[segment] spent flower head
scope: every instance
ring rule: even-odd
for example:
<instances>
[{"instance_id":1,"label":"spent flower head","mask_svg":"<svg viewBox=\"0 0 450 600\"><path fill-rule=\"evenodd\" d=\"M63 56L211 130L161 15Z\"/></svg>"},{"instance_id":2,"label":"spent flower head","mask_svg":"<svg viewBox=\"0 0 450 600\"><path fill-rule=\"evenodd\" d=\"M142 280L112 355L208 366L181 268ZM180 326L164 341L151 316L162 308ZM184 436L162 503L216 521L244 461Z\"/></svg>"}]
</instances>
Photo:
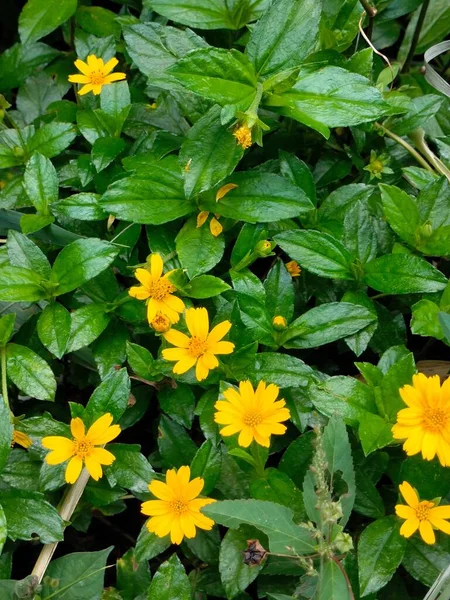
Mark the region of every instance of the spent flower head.
<instances>
[{"instance_id":1,"label":"spent flower head","mask_svg":"<svg viewBox=\"0 0 450 600\"><path fill-rule=\"evenodd\" d=\"M389 158L386 154L382 154L378 156L374 150L371 150L370 159L369 164L363 169L370 173L370 180L374 179L372 178L382 179L382 174L393 174L393 170L387 166L389 162Z\"/></svg>"}]
</instances>

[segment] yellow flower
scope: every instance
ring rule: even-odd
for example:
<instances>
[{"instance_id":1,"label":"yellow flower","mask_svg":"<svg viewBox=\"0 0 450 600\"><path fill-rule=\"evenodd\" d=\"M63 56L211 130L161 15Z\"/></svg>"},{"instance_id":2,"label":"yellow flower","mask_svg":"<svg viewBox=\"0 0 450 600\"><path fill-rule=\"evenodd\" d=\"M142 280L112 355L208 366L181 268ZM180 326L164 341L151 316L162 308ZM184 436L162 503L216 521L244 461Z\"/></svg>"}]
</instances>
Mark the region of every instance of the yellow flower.
<instances>
[{"instance_id":1,"label":"yellow flower","mask_svg":"<svg viewBox=\"0 0 450 600\"><path fill-rule=\"evenodd\" d=\"M13 438L12 440L13 444L17 444L27 449L32 445L32 441L30 437L26 434L22 432L15 429L13 431Z\"/></svg>"},{"instance_id":2,"label":"yellow flower","mask_svg":"<svg viewBox=\"0 0 450 600\"><path fill-rule=\"evenodd\" d=\"M292 260L285 264L286 269L291 276L292 277L296 277L300 276L301 270L301 269L297 262L293 260Z\"/></svg>"},{"instance_id":3,"label":"yellow flower","mask_svg":"<svg viewBox=\"0 0 450 600\"><path fill-rule=\"evenodd\" d=\"M65 472L66 483L73 483L78 479L84 464L92 478L97 481L103 475L101 465L110 465L116 460L112 453L101 447L118 436L121 430L119 425L112 425L113 418L111 414L107 413L96 420L86 433L83 421L78 417L71 420L70 426L73 439L60 436L51 436L42 438L42 446L53 451L46 455L45 459L48 465L57 465L70 459Z\"/></svg>"},{"instance_id":4,"label":"yellow flower","mask_svg":"<svg viewBox=\"0 0 450 600\"><path fill-rule=\"evenodd\" d=\"M166 483L154 480L148 486L151 493L159 500L151 500L143 503L141 509L142 513L151 517L146 524L149 531L160 537L164 537L170 533L171 543L180 544L184 538L194 538L196 534L196 527L210 531L214 524L213 520L200 513L201 508L216 501L210 498L198 498L204 486L204 479L197 477L190 481L190 467L182 466L177 470L171 469L166 472Z\"/></svg>"},{"instance_id":5,"label":"yellow flower","mask_svg":"<svg viewBox=\"0 0 450 600\"><path fill-rule=\"evenodd\" d=\"M171 329L163 335L168 342L176 347L162 350L163 358L169 361L177 361L173 369L174 374L183 374L196 364L196 377L199 382L206 379L210 371L220 365L215 355L228 354L232 353L234 349L234 344L228 341L221 341L230 329L232 324L228 321L224 321L216 325L209 333L209 319L207 310L203 308L191 308L186 310L185 317L187 326L192 338L179 331Z\"/></svg>"},{"instance_id":6,"label":"yellow flower","mask_svg":"<svg viewBox=\"0 0 450 600\"><path fill-rule=\"evenodd\" d=\"M215 215L217 216L213 216L210 222L210 229L211 233L214 237L218 237L223 230L222 225L218 222L219 215ZM201 211L197 217L197 228L200 228L207 220L209 215L209 211Z\"/></svg>"},{"instance_id":7,"label":"yellow flower","mask_svg":"<svg viewBox=\"0 0 450 600\"><path fill-rule=\"evenodd\" d=\"M116 58L111 58L105 65L102 58L98 58L94 55L87 56L87 63L79 59L73 63L82 74L69 75L68 80L72 83L86 84L77 92L80 96L92 91L95 96L100 94L103 85L111 84L116 81L126 79L126 74L119 72L109 74L119 62Z\"/></svg>"},{"instance_id":8,"label":"yellow flower","mask_svg":"<svg viewBox=\"0 0 450 600\"><path fill-rule=\"evenodd\" d=\"M442 466L450 466L450 377L441 387L439 375L428 377L421 373L413 376L412 385L405 385L399 390L401 397L408 407L399 411L397 415L397 422L392 428L392 432L395 439L405 439L403 447L408 456L414 455L420 452L425 460L432 460L437 455Z\"/></svg>"},{"instance_id":9,"label":"yellow flower","mask_svg":"<svg viewBox=\"0 0 450 600\"><path fill-rule=\"evenodd\" d=\"M277 315L273 317L272 322L273 325L275 329L281 330L285 328L286 328L287 324L286 318L281 315Z\"/></svg>"},{"instance_id":10,"label":"yellow flower","mask_svg":"<svg viewBox=\"0 0 450 600\"><path fill-rule=\"evenodd\" d=\"M233 135L236 139L238 144L245 149L249 148L252 144L252 137L251 130L247 124L243 124L234 129Z\"/></svg>"},{"instance_id":11,"label":"yellow flower","mask_svg":"<svg viewBox=\"0 0 450 600\"><path fill-rule=\"evenodd\" d=\"M169 330L171 326L170 319L166 315L162 313L158 313L152 321L151 324L152 328L159 333L163 333Z\"/></svg>"},{"instance_id":12,"label":"yellow flower","mask_svg":"<svg viewBox=\"0 0 450 600\"><path fill-rule=\"evenodd\" d=\"M142 285L140 286L134 286L129 289L129 295L140 300L147 300L147 318L150 325L159 312L170 318L171 323L175 323L179 321L179 313L183 312L185 307L184 302L172 293L176 291L175 287L168 279L168 273L163 276L163 261L159 253L155 253L150 255L150 272L146 269L140 268L136 269L135 276Z\"/></svg>"},{"instance_id":13,"label":"yellow flower","mask_svg":"<svg viewBox=\"0 0 450 600\"><path fill-rule=\"evenodd\" d=\"M291 412L286 408L284 399L276 401L280 389L274 384L266 385L265 381L260 382L255 391L250 381L241 381L239 385L239 392L231 387L224 391L223 395L225 399L217 401L215 405L217 411L214 416L215 423L226 426L219 431L224 436L230 436L239 432L238 444L243 447L248 447L254 439L260 446L269 447L271 434L283 435L287 428L281 422L288 420Z\"/></svg>"},{"instance_id":14,"label":"yellow flower","mask_svg":"<svg viewBox=\"0 0 450 600\"><path fill-rule=\"evenodd\" d=\"M400 529L400 534L407 538L413 535L418 528L422 538L427 544L431 544L435 543L435 538L434 529L440 530L447 534L450 534L450 523L444 519L450 519L450 505L441 506L437 506L434 501L420 500L415 490L408 482L404 481L399 487L399 489L408 506L399 504L395 506L396 514L401 518L405 520Z\"/></svg>"}]
</instances>

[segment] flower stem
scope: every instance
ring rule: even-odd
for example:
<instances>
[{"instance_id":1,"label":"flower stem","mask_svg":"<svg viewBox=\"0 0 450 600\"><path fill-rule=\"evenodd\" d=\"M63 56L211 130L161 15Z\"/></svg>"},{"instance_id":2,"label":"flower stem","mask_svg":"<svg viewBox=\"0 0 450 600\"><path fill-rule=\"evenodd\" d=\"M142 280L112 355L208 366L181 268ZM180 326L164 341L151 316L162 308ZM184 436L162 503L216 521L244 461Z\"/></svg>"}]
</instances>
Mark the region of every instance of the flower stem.
<instances>
[{"instance_id":1,"label":"flower stem","mask_svg":"<svg viewBox=\"0 0 450 600\"><path fill-rule=\"evenodd\" d=\"M428 8L430 0L424 0L418 19L413 36L408 54L403 67L402 72L408 71L416 50L422 28Z\"/></svg>"},{"instance_id":2,"label":"flower stem","mask_svg":"<svg viewBox=\"0 0 450 600\"><path fill-rule=\"evenodd\" d=\"M59 509L59 513L63 521L69 521L81 497L88 482L90 476L87 470L84 467L78 479L69 489L63 499ZM47 568L59 542L55 542L44 545L39 555L32 572L38 579L38 583L41 583Z\"/></svg>"},{"instance_id":3,"label":"flower stem","mask_svg":"<svg viewBox=\"0 0 450 600\"><path fill-rule=\"evenodd\" d=\"M388 129L379 123L375 123L374 126L382 131L386 135L395 141L406 149L419 163L424 168L429 172L434 173L433 169L423 157L409 144L405 140Z\"/></svg>"},{"instance_id":4,"label":"flower stem","mask_svg":"<svg viewBox=\"0 0 450 600\"><path fill-rule=\"evenodd\" d=\"M9 408L9 404L7 386L6 363L6 348L2 347L0 351L1 357L1 377L2 393L3 399L7 407Z\"/></svg>"},{"instance_id":5,"label":"flower stem","mask_svg":"<svg viewBox=\"0 0 450 600\"><path fill-rule=\"evenodd\" d=\"M417 129L412 132L409 135L416 147L428 160L434 167L438 173L446 177L450 182L450 171L435 154L434 154L425 141L424 132L422 129Z\"/></svg>"}]
</instances>

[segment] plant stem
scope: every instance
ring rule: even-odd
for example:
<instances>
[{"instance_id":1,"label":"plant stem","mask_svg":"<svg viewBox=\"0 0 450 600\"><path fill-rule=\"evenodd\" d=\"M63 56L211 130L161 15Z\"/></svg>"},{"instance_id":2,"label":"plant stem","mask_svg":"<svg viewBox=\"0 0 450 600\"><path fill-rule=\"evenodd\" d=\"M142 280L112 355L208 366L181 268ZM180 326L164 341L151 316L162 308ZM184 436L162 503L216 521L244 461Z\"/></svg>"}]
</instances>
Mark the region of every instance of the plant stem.
<instances>
[{"instance_id":1,"label":"plant stem","mask_svg":"<svg viewBox=\"0 0 450 600\"><path fill-rule=\"evenodd\" d=\"M407 57L403 66L402 72L408 71L415 53L418 42L430 1L431 0L424 0L419 16L413 36L411 43L410 49L408 53Z\"/></svg>"},{"instance_id":2,"label":"plant stem","mask_svg":"<svg viewBox=\"0 0 450 600\"><path fill-rule=\"evenodd\" d=\"M425 135L423 130L419 128L410 133L409 136L412 140L419 151L427 158L429 162L433 165L437 172L444 176L450 181L450 171L442 162L432 151L427 144L425 140Z\"/></svg>"},{"instance_id":3,"label":"plant stem","mask_svg":"<svg viewBox=\"0 0 450 600\"><path fill-rule=\"evenodd\" d=\"M377 12L378 12L376 8L371 5L368 1L369 0L360 0L360 2L370 19L376 16Z\"/></svg>"},{"instance_id":4,"label":"plant stem","mask_svg":"<svg viewBox=\"0 0 450 600\"><path fill-rule=\"evenodd\" d=\"M419 163L424 168L429 172L434 173L433 169L421 155L409 144L405 140L399 136L395 134L385 127L379 123L375 123L375 127L383 131L383 133L395 141L406 149Z\"/></svg>"},{"instance_id":5,"label":"plant stem","mask_svg":"<svg viewBox=\"0 0 450 600\"><path fill-rule=\"evenodd\" d=\"M9 408L9 404L7 386L6 363L6 348L4 347L0 349L1 359L1 377L2 393L3 399L8 409Z\"/></svg>"},{"instance_id":6,"label":"plant stem","mask_svg":"<svg viewBox=\"0 0 450 600\"><path fill-rule=\"evenodd\" d=\"M59 513L63 521L69 521L82 495L90 477L88 471L84 467L77 481L70 487L68 492L64 498L60 507ZM47 568L59 542L55 542L44 545L39 555L32 572L38 579L38 583L41 583Z\"/></svg>"}]
</instances>

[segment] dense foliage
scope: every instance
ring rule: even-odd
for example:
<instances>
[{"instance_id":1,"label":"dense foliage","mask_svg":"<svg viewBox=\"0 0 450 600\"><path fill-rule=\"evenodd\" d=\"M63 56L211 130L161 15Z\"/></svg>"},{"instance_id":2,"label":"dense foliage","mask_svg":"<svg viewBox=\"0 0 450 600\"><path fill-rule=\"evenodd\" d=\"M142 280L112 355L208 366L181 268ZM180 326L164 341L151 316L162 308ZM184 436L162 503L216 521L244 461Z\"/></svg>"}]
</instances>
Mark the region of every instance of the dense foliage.
<instances>
[{"instance_id":1,"label":"dense foliage","mask_svg":"<svg viewBox=\"0 0 450 600\"><path fill-rule=\"evenodd\" d=\"M447 0L114 0L30 0L5 5L0 68L0 321L0 599L114 600L301 599L329 600L421 598L450 563L450 381L447 377L450 339L450 99L424 79L422 54L450 34L450 7ZM438 58L433 67L445 78L450 63Z\"/></svg>"}]
</instances>

